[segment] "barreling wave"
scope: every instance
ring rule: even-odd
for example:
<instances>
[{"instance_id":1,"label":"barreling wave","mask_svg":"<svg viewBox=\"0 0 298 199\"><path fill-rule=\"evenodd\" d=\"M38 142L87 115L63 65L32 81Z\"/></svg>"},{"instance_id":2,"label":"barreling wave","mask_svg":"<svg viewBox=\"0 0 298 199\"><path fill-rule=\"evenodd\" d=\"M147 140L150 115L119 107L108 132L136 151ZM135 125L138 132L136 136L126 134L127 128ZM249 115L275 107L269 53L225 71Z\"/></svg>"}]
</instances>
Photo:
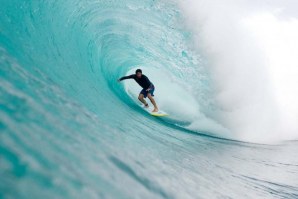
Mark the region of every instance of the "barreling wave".
<instances>
[{"instance_id":1,"label":"barreling wave","mask_svg":"<svg viewBox=\"0 0 298 199\"><path fill-rule=\"evenodd\" d=\"M208 5L198 7L200 12L189 20L192 24L187 26L182 25L192 12L188 10L188 5L182 5L184 13L180 11L177 3L147 1L140 3L133 1L94 1L72 2L68 1L56 3L32 2L20 2L5 2L1 12L5 14L2 19L2 47L8 51L20 64L26 66L27 70L33 71L37 68L59 84L67 92L75 95L75 99L79 101L97 114L104 114L104 107L109 107L113 110L121 111L122 107L116 106L106 99L112 98L119 103L134 105L134 99L139 90L130 83L125 82L127 94L123 92L123 87L116 82L116 78L131 72L138 67L142 68L157 86L156 97L161 108L172 116L167 121L191 130L222 137L258 142L269 142L267 140L294 139L297 131L295 120L296 109L293 105L285 105L281 91L290 86L278 83L276 73L278 66L266 65L263 60L267 55L258 48L257 40L249 39L256 33L248 31L243 35L243 26L251 28L254 18L234 17L244 22L238 26L236 24L234 29L223 27L226 33L222 41L215 42L223 35L218 33L221 26L212 26L213 19ZM236 43L231 51L225 41L229 41L229 37L231 43ZM257 43L240 51L241 47L253 42ZM94 102L95 92L100 92L101 97ZM193 26L199 27L195 35L191 33ZM192 41L198 39L202 42L193 46ZM287 56L283 56L279 60L286 62ZM294 103L295 95L288 98L293 100L289 103ZM295 27L294 20L288 27ZM277 89L274 93L272 87L273 83ZM284 114L290 108L292 113ZM216 12L220 15L225 16L221 11ZM237 43L236 38L243 41ZM136 111L136 107L128 112Z\"/></svg>"}]
</instances>

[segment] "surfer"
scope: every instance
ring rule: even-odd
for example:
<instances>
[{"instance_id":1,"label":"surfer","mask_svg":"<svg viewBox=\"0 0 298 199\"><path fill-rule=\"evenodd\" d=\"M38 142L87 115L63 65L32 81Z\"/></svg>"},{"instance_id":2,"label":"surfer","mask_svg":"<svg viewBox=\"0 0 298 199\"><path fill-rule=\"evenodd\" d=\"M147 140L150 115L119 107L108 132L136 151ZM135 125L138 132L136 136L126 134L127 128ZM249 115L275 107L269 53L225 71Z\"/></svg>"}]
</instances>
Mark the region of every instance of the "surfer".
<instances>
[{"instance_id":1,"label":"surfer","mask_svg":"<svg viewBox=\"0 0 298 199\"><path fill-rule=\"evenodd\" d=\"M127 76L122 77L117 81L119 82L126 79L133 79L143 88L140 93L138 99L143 103L146 108L150 107L144 98L148 97L153 105L154 106L154 110L151 112L158 112L158 108L155 101L153 97L155 88L153 84L150 81L147 76L143 75L141 69L137 69L134 74Z\"/></svg>"}]
</instances>

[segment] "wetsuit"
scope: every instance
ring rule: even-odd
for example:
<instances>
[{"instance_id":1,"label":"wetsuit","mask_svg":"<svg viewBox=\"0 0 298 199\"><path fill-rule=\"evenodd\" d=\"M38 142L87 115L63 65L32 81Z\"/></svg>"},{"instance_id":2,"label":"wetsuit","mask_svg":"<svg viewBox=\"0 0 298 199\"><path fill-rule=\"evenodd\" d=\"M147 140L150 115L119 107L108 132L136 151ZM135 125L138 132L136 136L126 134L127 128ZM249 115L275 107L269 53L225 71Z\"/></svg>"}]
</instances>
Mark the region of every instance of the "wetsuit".
<instances>
[{"instance_id":1,"label":"wetsuit","mask_svg":"<svg viewBox=\"0 0 298 199\"><path fill-rule=\"evenodd\" d=\"M139 93L142 94L143 94L146 99L148 92L153 96L155 95L153 94L155 89L154 85L151 83L147 76L146 76L142 74L141 78L138 78L136 74L132 74L134 75L125 76L120 78L119 80L121 81L127 79L133 79L143 88L141 92ZM145 91L148 89L150 88L150 90L149 91Z\"/></svg>"}]
</instances>

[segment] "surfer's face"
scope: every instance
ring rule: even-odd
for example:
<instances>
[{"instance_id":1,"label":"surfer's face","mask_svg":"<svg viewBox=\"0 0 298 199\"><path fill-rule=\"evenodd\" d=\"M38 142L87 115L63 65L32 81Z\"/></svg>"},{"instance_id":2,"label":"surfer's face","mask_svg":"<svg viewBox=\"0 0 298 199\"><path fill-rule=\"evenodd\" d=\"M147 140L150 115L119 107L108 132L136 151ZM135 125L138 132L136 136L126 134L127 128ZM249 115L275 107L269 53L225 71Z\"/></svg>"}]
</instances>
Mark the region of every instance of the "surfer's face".
<instances>
[{"instance_id":1,"label":"surfer's face","mask_svg":"<svg viewBox=\"0 0 298 199\"><path fill-rule=\"evenodd\" d=\"M141 78L142 74L143 73L139 72L135 75L139 78Z\"/></svg>"}]
</instances>

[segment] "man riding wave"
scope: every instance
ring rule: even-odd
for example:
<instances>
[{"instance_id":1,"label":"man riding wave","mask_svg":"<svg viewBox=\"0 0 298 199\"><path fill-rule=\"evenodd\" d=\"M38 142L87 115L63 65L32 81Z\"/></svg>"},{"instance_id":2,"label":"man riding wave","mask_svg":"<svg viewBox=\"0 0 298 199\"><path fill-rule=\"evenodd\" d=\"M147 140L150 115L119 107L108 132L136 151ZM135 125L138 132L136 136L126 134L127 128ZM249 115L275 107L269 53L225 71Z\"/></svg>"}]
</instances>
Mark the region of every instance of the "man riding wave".
<instances>
[{"instance_id":1,"label":"man riding wave","mask_svg":"<svg viewBox=\"0 0 298 199\"><path fill-rule=\"evenodd\" d=\"M151 81L148 78L148 77L142 74L142 70L141 69L137 69L135 73L131 75L122 77L119 79L118 80L119 82L126 79L133 79L143 88L139 94L139 95L138 99L143 103L146 108L150 107L149 106L145 99L148 95L148 97L154 107L154 110L151 112L158 112L158 108L155 101L153 97L155 88Z\"/></svg>"}]
</instances>

